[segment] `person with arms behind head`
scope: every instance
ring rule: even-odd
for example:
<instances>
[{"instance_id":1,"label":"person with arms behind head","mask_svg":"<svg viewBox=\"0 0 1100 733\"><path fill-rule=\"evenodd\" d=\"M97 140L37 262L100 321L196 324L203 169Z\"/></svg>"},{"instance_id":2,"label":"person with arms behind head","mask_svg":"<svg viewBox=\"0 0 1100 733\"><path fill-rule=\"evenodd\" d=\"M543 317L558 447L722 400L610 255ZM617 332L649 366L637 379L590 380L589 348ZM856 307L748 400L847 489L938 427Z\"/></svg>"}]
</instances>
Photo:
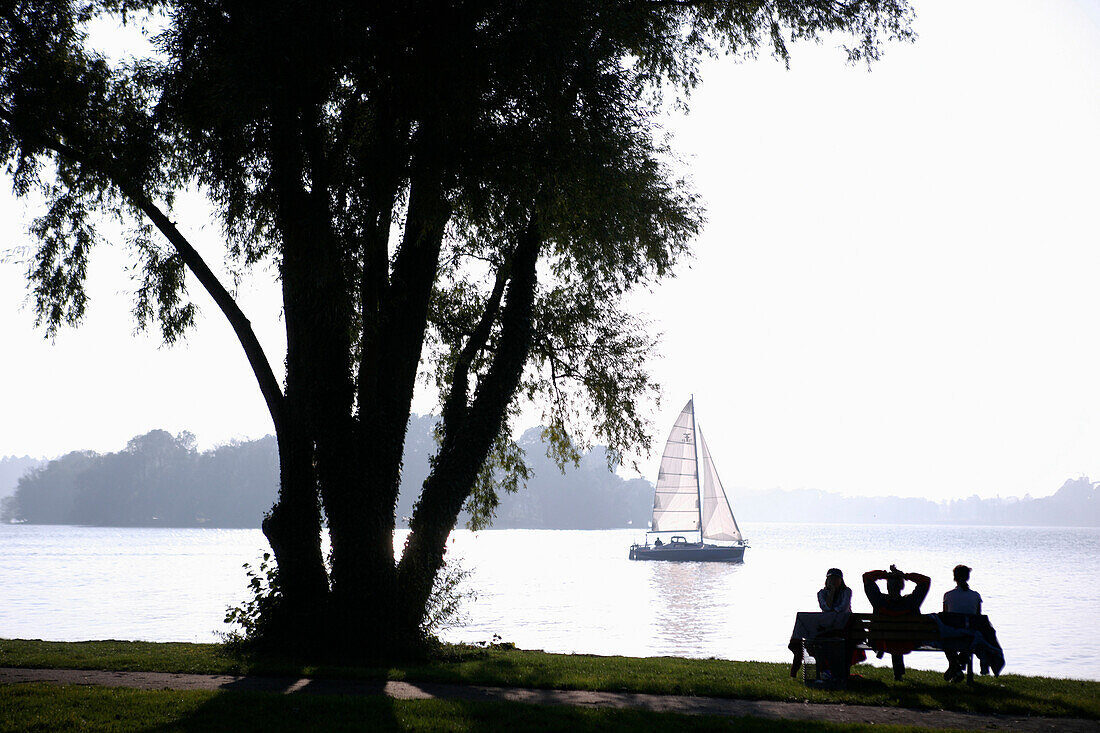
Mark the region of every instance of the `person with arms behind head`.
<instances>
[{"instance_id":1,"label":"person with arms behind head","mask_svg":"<svg viewBox=\"0 0 1100 733\"><path fill-rule=\"evenodd\" d=\"M904 573L891 564L889 571L881 570L874 570L864 573L863 578L865 591L874 613L897 616L918 614L920 606L930 589L930 578L920 573ZM877 650L890 653L895 681L900 681L904 674L904 655L914 648L911 643L886 641L876 645ZM910 594L903 595L904 584L907 580L917 584ZM887 593L883 594L877 586L877 580L886 580Z\"/></svg>"}]
</instances>

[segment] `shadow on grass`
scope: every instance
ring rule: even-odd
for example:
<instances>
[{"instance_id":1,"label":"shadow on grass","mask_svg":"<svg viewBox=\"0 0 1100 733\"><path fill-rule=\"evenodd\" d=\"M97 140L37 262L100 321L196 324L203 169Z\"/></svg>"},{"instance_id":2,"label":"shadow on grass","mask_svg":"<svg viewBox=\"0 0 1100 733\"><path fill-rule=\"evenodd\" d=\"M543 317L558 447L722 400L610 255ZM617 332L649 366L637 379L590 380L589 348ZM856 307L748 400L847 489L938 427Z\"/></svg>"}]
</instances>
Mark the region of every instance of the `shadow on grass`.
<instances>
[{"instance_id":1,"label":"shadow on grass","mask_svg":"<svg viewBox=\"0 0 1100 733\"><path fill-rule=\"evenodd\" d=\"M855 669L865 676L853 678L847 690L824 690L808 688L789 679L786 665L776 664L686 660L672 658L640 659L578 655L545 655L534 651L514 652L506 649L451 647L429 661L385 665L381 663L356 667L331 665L304 666L271 660L255 665L251 671L266 674L279 671L313 676L317 681L342 679L379 682L390 679L412 682L517 687L537 689L574 689L735 698L749 700L808 701L1014 715L1034 715L1100 719L1100 702L1096 701L1094 682L1006 676L999 678L976 678L974 685L945 683L937 672L911 669L902 683L893 682L889 668L861 666Z\"/></svg>"},{"instance_id":2,"label":"shadow on grass","mask_svg":"<svg viewBox=\"0 0 1100 733\"><path fill-rule=\"evenodd\" d=\"M679 732L728 731L763 733L866 731L871 727L840 725L814 722L682 715L634 710L596 709L463 700L397 700L376 696L310 695L227 691L218 694L200 706L168 723L142 728L145 733L167 733L171 731L209 731L213 733L248 731L273 732L311 730L334 731L474 731L568 731L572 733L653 730L675 730ZM874 730L913 730L903 727L877 726Z\"/></svg>"},{"instance_id":3,"label":"shadow on grass","mask_svg":"<svg viewBox=\"0 0 1100 733\"><path fill-rule=\"evenodd\" d=\"M864 675L850 678L846 687L835 691L815 690L808 696L816 702L843 702L849 704L883 704L916 709L935 709L988 714L1066 717L1100 719L1100 709L1094 700L1090 702L1078 702L1054 689L1044 689L1042 682L1013 676L997 678L976 678L973 684L951 684L938 679L939 675L931 672L915 673L910 671L902 682L893 681L887 670L879 675ZM1059 680L1050 685L1064 686L1067 681ZM1089 700L1087 694L1079 700Z\"/></svg>"},{"instance_id":4,"label":"shadow on grass","mask_svg":"<svg viewBox=\"0 0 1100 733\"><path fill-rule=\"evenodd\" d=\"M264 691L225 689L194 708L182 711L170 721L140 728L148 733L167 733L171 731L208 731L212 733L247 731L303 731L308 730L341 731L363 730L390 731L407 730L395 715L391 699L380 696L346 697Z\"/></svg>"}]
</instances>

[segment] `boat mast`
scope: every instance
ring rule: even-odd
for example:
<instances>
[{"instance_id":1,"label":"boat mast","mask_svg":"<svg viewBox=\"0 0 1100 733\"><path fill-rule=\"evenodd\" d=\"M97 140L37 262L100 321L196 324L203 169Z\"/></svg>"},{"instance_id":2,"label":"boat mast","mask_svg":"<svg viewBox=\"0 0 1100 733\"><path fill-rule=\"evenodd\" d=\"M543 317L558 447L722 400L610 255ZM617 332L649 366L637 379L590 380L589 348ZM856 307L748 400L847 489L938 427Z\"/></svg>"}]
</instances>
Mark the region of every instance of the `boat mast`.
<instances>
[{"instance_id":1,"label":"boat mast","mask_svg":"<svg viewBox=\"0 0 1100 733\"><path fill-rule=\"evenodd\" d=\"M693 446L695 461L695 475L697 491L697 507L699 515L698 520L698 530L700 534L700 545L704 545L702 518L702 502L703 498L699 470L698 441L698 425L696 421L694 405L694 395L691 394L693 438Z\"/></svg>"}]
</instances>

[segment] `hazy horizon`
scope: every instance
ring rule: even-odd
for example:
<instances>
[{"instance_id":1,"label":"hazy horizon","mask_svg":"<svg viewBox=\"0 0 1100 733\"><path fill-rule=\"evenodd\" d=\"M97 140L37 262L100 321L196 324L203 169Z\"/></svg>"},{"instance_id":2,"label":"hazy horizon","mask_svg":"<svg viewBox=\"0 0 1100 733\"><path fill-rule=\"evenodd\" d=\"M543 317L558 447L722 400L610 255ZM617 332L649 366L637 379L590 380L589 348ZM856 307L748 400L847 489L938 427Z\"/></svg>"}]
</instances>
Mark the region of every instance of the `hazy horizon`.
<instances>
[{"instance_id":1,"label":"hazy horizon","mask_svg":"<svg viewBox=\"0 0 1100 733\"><path fill-rule=\"evenodd\" d=\"M627 491L625 482L642 481L647 487L645 496L637 502L648 512L649 496L655 484L655 477L633 476L624 470L613 477L601 477L597 474L605 470L605 446L597 445L583 454L577 467L567 465L564 474L548 460L537 429L529 428L517 439L526 452L532 478L528 490L535 486L535 493L546 490L537 488L548 481L560 487L582 481L605 490L609 480L620 482L625 499L637 490ZM753 507L743 516L768 515L765 521L781 521L787 509L774 507L770 502L780 496L788 502L794 497L861 500L865 499L910 502L915 498L892 495L831 492L813 487L790 489L779 487L758 487L727 485L726 489L732 503L740 511ZM398 511L398 516L411 514L416 489L427 474L428 457L424 450L430 448L431 436L424 422L435 416L413 414L406 446L405 465ZM6 455L0 450L0 498L14 494L19 478L34 468L82 450L78 448L55 456L24 456ZM1052 498L1068 485L1088 482L1094 491L1100 481L1091 481L1091 476L1068 476L1061 484L1039 493L1029 492L1024 495L981 497L982 501L1025 502ZM977 494L971 493L964 496L928 500L940 506L947 506L950 501L969 501ZM198 453L207 454L229 445L204 446L196 439L194 445ZM502 507L517 499L524 500L523 491L519 496L505 494L502 498ZM129 446L123 444L110 451L96 451L97 455L104 456L122 451ZM249 442L255 443L275 437L271 433ZM796 504L794 510L801 513L807 507ZM241 470L235 469L230 472L239 477ZM133 436L129 442L145 436ZM273 483L271 501L275 498ZM768 498L769 504L759 503Z\"/></svg>"}]
</instances>

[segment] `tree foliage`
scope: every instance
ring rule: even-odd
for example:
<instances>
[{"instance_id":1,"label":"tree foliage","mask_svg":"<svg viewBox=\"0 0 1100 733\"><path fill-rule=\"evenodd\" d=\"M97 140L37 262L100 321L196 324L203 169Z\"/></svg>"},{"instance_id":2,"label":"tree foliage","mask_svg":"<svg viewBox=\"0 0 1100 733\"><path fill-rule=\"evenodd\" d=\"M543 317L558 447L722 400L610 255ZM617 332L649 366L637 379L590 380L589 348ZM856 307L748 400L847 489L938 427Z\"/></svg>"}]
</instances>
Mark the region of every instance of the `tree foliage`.
<instances>
[{"instance_id":1,"label":"tree foliage","mask_svg":"<svg viewBox=\"0 0 1100 733\"><path fill-rule=\"evenodd\" d=\"M89 253L97 244L94 214L108 212L130 223L139 266L135 313L140 326L158 324L166 340L176 340L194 320L185 271L207 291L234 328L272 416L280 450L280 496L263 525L278 564L280 617L265 625L272 637L366 653L414 647L451 528L464 504L486 519L496 504L485 462L505 467L516 484L524 475L509 427L521 399L543 404L556 454L567 459L594 437L618 451L646 440L643 402L655 392L643 361L652 344L643 323L621 308L623 295L669 275L703 220L696 196L673 174L656 118L665 94L677 100L698 81L701 59L715 55L751 56L766 50L786 62L789 41L850 38L849 60L875 60L884 40L909 38L910 11L904 0L622 0L491 1L368 3L337 1L5 0L0 11L0 147L18 193L42 192L47 205L33 232L40 244L28 274L40 323L48 332L80 321L86 306L84 281ZM243 312L169 216L174 193L188 186L205 191L221 218L228 254L239 269L271 261L280 274L288 345L285 382L280 385ZM411 519L411 533L400 557L393 552L394 509L411 398L419 376L437 385L440 396L439 446ZM149 52L120 62L96 51L90 29L111 22L151 27ZM322 520L332 541L330 558L320 557Z\"/></svg>"}]
</instances>

